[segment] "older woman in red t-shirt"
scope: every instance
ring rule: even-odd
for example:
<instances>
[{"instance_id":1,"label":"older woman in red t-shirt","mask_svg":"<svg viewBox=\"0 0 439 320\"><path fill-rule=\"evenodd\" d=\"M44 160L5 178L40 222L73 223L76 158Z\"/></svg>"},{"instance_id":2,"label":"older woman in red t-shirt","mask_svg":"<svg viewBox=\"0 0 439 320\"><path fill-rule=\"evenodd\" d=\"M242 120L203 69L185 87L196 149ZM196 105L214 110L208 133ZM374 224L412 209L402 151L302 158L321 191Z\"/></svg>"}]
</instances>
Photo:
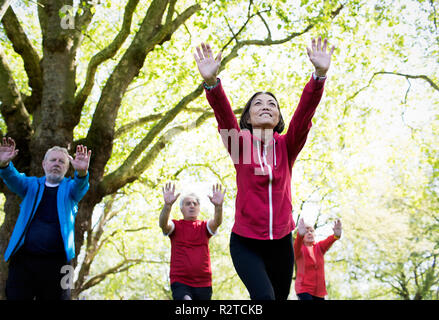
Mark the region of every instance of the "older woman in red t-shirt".
<instances>
[{"instance_id":1,"label":"older woman in red t-shirt","mask_svg":"<svg viewBox=\"0 0 439 320\"><path fill-rule=\"evenodd\" d=\"M300 219L298 226L298 232L294 244L294 252L297 268L297 274L295 284L295 290L297 295L300 300L323 300L327 294L325 282L324 261L324 255L334 242L341 237L342 225L340 220L336 221L333 228L334 234L329 236L324 240L316 243L314 236L314 228L304 223L303 219Z\"/></svg>"}]
</instances>

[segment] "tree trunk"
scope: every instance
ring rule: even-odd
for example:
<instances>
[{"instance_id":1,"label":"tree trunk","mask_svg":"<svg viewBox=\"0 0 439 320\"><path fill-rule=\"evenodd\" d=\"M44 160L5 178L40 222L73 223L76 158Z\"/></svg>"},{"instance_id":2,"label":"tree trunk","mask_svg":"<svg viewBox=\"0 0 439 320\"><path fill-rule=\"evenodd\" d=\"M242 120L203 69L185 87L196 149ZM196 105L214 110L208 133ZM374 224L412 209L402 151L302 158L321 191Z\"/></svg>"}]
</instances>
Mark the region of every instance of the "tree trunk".
<instances>
[{"instance_id":1,"label":"tree trunk","mask_svg":"<svg viewBox=\"0 0 439 320\"><path fill-rule=\"evenodd\" d=\"M6 298L4 289L6 281L8 274L8 263L4 262L4 257L3 255L6 249L16 221L18 216L19 210L19 203L22 201L19 197L5 188L4 193L6 197L4 208L5 212L6 212L4 221L0 228L0 251L2 254L0 257L0 288L3 288L0 291L0 299L3 300Z\"/></svg>"}]
</instances>

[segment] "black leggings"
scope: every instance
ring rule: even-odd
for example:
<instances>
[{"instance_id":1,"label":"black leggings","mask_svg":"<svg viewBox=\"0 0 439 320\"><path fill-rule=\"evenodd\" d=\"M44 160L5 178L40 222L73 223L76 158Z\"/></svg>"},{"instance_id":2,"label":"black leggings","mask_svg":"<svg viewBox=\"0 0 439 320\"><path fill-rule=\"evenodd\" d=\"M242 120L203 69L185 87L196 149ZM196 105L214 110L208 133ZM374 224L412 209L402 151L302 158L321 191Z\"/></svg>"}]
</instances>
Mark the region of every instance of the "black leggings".
<instances>
[{"instance_id":1,"label":"black leggings","mask_svg":"<svg viewBox=\"0 0 439 320\"><path fill-rule=\"evenodd\" d=\"M211 300L212 292L212 287L193 287L179 282L175 282L171 284L172 295L174 300L183 300L186 295L192 299L190 300Z\"/></svg>"},{"instance_id":2,"label":"black leggings","mask_svg":"<svg viewBox=\"0 0 439 320\"><path fill-rule=\"evenodd\" d=\"M281 239L275 240L261 240L246 238L238 235L232 232L230 240L230 252L234 266L239 276L246 287L252 300L286 300L289 294L291 285L294 266L294 254L291 233Z\"/></svg>"},{"instance_id":3,"label":"black leggings","mask_svg":"<svg viewBox=\"0 0 439 320\"><path fill-rule=\"evenodd\" d=\"M301 300L325 300L324 297L320 297L314 296L308 293L300 293L298 294L297 295L298 299Z\"/></svg>"}]
</instances>

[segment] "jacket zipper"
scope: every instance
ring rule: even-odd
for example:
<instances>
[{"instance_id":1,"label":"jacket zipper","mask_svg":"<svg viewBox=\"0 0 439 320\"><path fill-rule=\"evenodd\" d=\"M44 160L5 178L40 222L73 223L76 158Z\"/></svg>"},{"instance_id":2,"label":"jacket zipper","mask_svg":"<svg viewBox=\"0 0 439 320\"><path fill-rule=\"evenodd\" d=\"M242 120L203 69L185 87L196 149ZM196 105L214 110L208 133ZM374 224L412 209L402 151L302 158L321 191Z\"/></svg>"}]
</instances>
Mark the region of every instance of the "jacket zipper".
<instances>
[{"instance_id":1,"label":"jacket zipper","mask_svg":"<svg viewBox=\"0 0 439 320\"><path fill-rule=\"evenodd\" d=\"M266 147L264 144L263 156L264 164L267 166L269 175L269 185L268 189L269 203L269 234L270 240L273 240L273 215L272 196L272 178L273 180L272 174L272 170L271 166L267 163L266 156Z\"/></svg>"}]
</instances>

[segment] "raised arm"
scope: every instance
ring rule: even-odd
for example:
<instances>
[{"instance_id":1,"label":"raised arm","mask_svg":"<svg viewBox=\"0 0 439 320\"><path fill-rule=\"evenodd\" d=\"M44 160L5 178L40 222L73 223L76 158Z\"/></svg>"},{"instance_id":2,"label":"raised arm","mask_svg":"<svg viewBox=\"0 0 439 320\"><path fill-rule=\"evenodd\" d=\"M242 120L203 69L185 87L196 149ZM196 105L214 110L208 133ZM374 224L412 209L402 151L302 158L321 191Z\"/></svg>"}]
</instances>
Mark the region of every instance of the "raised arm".
<instances>
[{"instance_id":1,"label":"raised arm","mask_svg":"<svg viewBox=\"0 0 439 320\"><path fill-rule=\"evenodd\" d=\"M303 238L306 232L306 228L303 219L300 219L297 226L298 231L297 232L296 238L293 245L295 258L296 259L302 255L302 251L301 250L303 242Z\"/></svg>"},{"instance_id":2,"label":"raised arm","mask_svg":"<svg viewBox=\"0 0 439 320\"><path fill-rule=\"evenodd\" d=\"M214 218L209 220L208 224L210 231L214 234L217 230L220 225L221 225L223 217L223 205L224 197L226 192L226 188L225 187L222 191L222 186L219 184L215 184L217 185L213 185L212 192L212 196L208 196L211 202L214 206L215 207Z\"/></svg>"},{"instance_id":3,"label":"raised arm","mask_svg":"<svg viewBox=\"0 0 439 320\"><path fill-rule=\"evenodd\" d=\"M11 161L15 158L18 153L18 149L15 149L16 145L14 139L10 138L3 138L0 145L0 176L9 189L23 198L27 191L28 185L27 180L31 179L24 174L18 172L13 165Z\"/></svg>"},{"instance_id":4,"label":"raised arm","mask_svg":"<svg viewBox=\"0 0 439 320\"><path fill-rule=\"evenodd\" d=\"M342 225L340 219L338 219L334 224L333 230L334 234L329 236L324 240L318 243L319 247L323 254L325 254L328 249L333 245L333 243L341 237L342 229Z\"/></svg>"},{"instance_id":5,"label":"raised arm","mask_svg":"<svg viewBox=\"0 0 439 320\"><path fill-rule=\"evenodd\" d=\"M214 59L213 52L209 44L201 43L201 46L196 48L196 53L193 54L200 74L204 81L207 99L214 112L218 125L218 129L228 129L226 130L235 129L240 130L238 122L228 99L218 78L218 73L221 62L221 53L220 51Z\"/></svg>"},{"instance_id":6,"label":"raised arm","mask_svg":"<svg viewBox=\"0 0 439 320\"><path fill-rule=\"evenodd\" d=\"M323 40L323 44L320 36L318 40L312 39L311 48L307 48L307 53L311 62L315 69L314 74L303 90L298 106L291 121L286 135L289 159L293 163L306 141L308 133L312 125L312 118L323 94L323 89L326 75L330 65L332 54L335 48L334 45L327 53L327 39Z\"/></svg>"},{"instance_id":7,"label":"raised arm","mask_svg":"<svg viewBox=\"0 0 439 320\"><path fill-rule=\"evenodd\" d=\"M176 200L180 194L175 195L175 185L170 183L168 183L162 188L164 200L164 206L160 214L159 219L159 225L162 230L164 234L168 235L172 230L172 225L169 221L169 217L172 207L173 204Z\"/></svg>"}]
</instances>

